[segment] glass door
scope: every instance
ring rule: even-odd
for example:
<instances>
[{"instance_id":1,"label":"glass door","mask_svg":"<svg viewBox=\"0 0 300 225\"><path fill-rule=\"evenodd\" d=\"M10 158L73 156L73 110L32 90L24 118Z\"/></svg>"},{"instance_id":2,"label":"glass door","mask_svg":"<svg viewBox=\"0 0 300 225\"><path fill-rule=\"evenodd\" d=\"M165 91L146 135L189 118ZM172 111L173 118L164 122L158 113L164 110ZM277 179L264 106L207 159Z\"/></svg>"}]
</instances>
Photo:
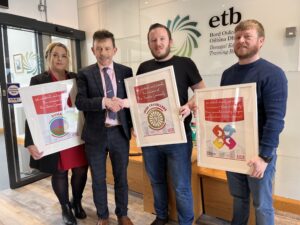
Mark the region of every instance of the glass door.
<instances>
[{"instance_id":1,"label":"glass door","mask_svg":"<svg viewBox=\"0 0 300 225\"><path fill-rule=\"evenodd\" d=\"M37 45L37 36L34 31L28 30L15 29L11 27L7 29L8 55L10 68L6 68L10 70L10 76L7 76L7 85L15 84L20 87L29 86L30 80L32 76L39 74L42 69L41 66L42 57L39 53ZM29 176L29 177L39 172L34 170L29 167L29 162L30 156L28 152L24 147L25 115L22 103L9 103L9 106L13 112L12 114L15 127L15 133L17 141L17 150L19 162L20 179L23 179Z\"/></svg>"},{"instance_id":2,"label":"glass door","mask_svg":"<svg viewBox=\"0 0 300 225\"><path fill-rule=\"evenodd\" d=\"M1 29L3 34L5 71L5 76L1 76L0 81L2 87L4 91L2 109L6 123L6 129L2 129L2 134L3 138L1 140L1 128L0 126L0 145L3 146L1 143L5 138L6 148L12 150L7 152L9 160L8 160L10 171L10 186L13 188L18 187L42 178L48 175L29 167L30 155L28 151L24 146L25 122L26 118L25 116L23 104L10 96L10 87L24 87L29 86L31 77L32 77L48 69L44 59L44 50L49 43L54 42L61 42L67 46L70 51L71 58L69 70L73 72L77 70L76 44L75 40L67 39L69 38L55 36L44 34L39 34L32 30L15 28L2 26Z\"/></svg>"},{"instance_id":3,"label":"glass door","mask_svg":"<svg viewBox=\"0 0 300 225\"><path fill-rule=\"evenodd\" d=\"M7 161L5 161L6 157L6 148L4 130L3 120L2 111L2 102L0 97L0 160L1 159L3 159L1 163L0 164L1 177L0 182L0 190L7 189L9 186L9 181L8 168ZM0 95L1 97L1 87L0 89ZM1 65L1 60L0 63Z\"/></svg>"},{"instance_id":4,"label":"glass door","mask_svg":"<svg viewBox=\"0 0 300 225\"><path fill-rule=\"evenodd\" d=\"M30 82L31 77L41 72L43 63L43 60L39 51L37 33L32 30L22 29L18 29L11 27L1 26L4 65L4 73L0 78L2 93L2 102L1 106L2 110L3 130L4 137L0 141L5 142L6 152L7 152L10 186L14 188L41 178L47 176L38 171L30 168L29 163L30 156L28 152L24 147L25 116L22 103L18 101L18 97L13 95L18 87L28 86Z\"/></svg>"},{"instance_id":5,"label":"glass door","mask_svg":"<svg viewBox=\"0 0 300 225\"><path fill-rule=\"evenodd\" d=\"M0 12L0 92L0 169L1 173L0 180L0 189L8 188L2 186L2 180L9 180L9 184L11 188L16 188L38 180L48 175L40 172L29 167L30 156L28 150L24 148L24 139L25 117L24 108L21 102L18 102L18 88L28 86L30 82L31 77L47 70L44 58L44 50L48 44L55 41L59 41L63 43L69 48L71 55L71 61L69 70L75 72L81 67L80 55L81 56L80 42L85 40L85 32L71 28L18 16Z\"/></svg>"}]
</instances>

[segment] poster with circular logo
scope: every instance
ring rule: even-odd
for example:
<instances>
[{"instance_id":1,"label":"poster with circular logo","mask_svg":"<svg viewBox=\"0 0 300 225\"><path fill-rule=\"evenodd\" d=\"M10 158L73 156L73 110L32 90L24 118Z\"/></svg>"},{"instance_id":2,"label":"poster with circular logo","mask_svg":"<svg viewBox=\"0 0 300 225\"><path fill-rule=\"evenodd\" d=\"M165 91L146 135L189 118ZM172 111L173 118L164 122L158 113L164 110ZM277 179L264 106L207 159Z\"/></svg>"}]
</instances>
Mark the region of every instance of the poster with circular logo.
<instances>
[{"instance_id":1,"label":"poster with circular logo","mask_svg":"<svg viewBox=\"0 0 300 225\"><path fill-rule=\"evenodd\" d=\"M174 70L173 66L169 66L160 69L141 74L137 76L125 79L126 92L127 92L132 122L136 136L136 142L138 147L163 145L168 144L186 143L187 141L185 130L184 121L180 113L180 104Z\"/></svg>"},{"instance_id":2,"label":"poster with circular logo","mask_svg":"<svg viewBox=\"0 0 300 225\"><path fill-rule=\"evenodd\" d=\"M149 136L167 134L174 133L174 126L173 121L169 118L171 118L171 109L168 97L166 83L165 79L161 80L142 85L136 86L134 87L139 108L141 112L144 112L143 117L142 125L144 137Z\"/></svg>"}]
</instances>

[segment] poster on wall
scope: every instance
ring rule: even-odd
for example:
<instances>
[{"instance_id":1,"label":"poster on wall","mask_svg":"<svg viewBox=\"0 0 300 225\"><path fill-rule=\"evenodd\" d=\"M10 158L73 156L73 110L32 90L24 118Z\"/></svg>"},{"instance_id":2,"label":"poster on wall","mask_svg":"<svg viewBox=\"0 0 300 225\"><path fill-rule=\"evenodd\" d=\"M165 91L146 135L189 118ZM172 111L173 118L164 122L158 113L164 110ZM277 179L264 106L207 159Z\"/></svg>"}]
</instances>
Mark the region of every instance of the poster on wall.
<instances>
[{"instance_id":1,"label":"poster on wall","mask_svg":"<svg viewBox=\"0 0 300 225\"><path fill-rule=\"evenodd\" d=\"M32 136L34 142L38 149L43 152L43 156L47 155L69 148L82 144L81 135L84 119L82 112L79 112L75 106L75 100L77 92L77 88L75 79L70 79L68 80L25 87L19 89L26 117Z\"/></svg>"},{"instance_id":2,"label":"poster on wall","mask_svg":"<svg viewBox=\"0 0 300 225\"><path fill-rule=\"evenodd\" d=\"M257 115L257 109L256 86L255 82L250 84L234 85L196 90L196 103L198 108L197 113L197 137L198 159L198 166L247 174L251 174L251 169L247 164L249 160L258 155L258 138Z\"/></svg>"},{"instance_id":3,"label":"poster on wall","mask_svg":"<svg viewBox=\"0 0 300 225\"><path fill-rule=\"evenodd\" d=\"M186 143L186 136L183 121L179 115L179 110L180 106L177 88L174 73L173 66L169 66L164 68L139 75L125 80L125 84L128 97L133 125L136 135L137 146L150 146L167 144L182 143Z\"/></svg>"}]
</instances>

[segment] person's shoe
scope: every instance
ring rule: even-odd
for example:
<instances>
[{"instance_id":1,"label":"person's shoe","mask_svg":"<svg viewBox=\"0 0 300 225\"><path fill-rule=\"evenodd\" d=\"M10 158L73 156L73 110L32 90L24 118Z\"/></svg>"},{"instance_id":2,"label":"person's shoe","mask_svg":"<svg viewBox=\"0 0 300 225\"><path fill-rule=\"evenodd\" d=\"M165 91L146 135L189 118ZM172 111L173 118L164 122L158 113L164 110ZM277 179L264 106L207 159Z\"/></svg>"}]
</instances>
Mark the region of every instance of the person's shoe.
<instances>
[{"instance_id":1,"label":"person's shoe","mask_svg":"<svg viewBox=\"0 0 300 225\"><path fill-rule=\"evenodd\" d=\"M168 218L164 219L157 218L150 224L153 225L164 225L168 223Z\"/></svg>"},{"instance_id":2,"label":"person's shoe","mask_svg":"<svg viewBox=\"0 0 300 225\"><path fill-rule=\"evenodd\" d=\"M64 205L61 205L62 211L62 217L65 224L66 225L77 225L77 223L76 219L73 214L70 203L68 203Z\"/></svg>"},{"instance_id":3,"label":"person's shoe","mask_svg":"<svg viewBox=\"0 0 300 225\"><path fill-rule=\"evenodd\" d=\"M108 225L109 224L108 221L110 220L106 219L98 219L97 225Z\"/></svg>"},{"instance_id":4,"label":"person's shoe","mask_svg":"<svg viewBox=\"0 0 300 225\"><path fill-rule=\"evenodd\" d=\"M118 225L133 225L133 223L132 222L128 216L121 216L123 217L118 217Z\"/></svg>"},{"instance_id":5,"label":"person's shoe","mask_svg":"<svg viewBox=\"0 0 300 225\"><path fill-rule=\"evenodd\" d=\"M87 217L87 216L83 208L82 209L81 201L79 202L74 202L73 199L71 204L73 209L74 209L75 217L79 219L83 219Z\"/></svg>"}]
</instances>

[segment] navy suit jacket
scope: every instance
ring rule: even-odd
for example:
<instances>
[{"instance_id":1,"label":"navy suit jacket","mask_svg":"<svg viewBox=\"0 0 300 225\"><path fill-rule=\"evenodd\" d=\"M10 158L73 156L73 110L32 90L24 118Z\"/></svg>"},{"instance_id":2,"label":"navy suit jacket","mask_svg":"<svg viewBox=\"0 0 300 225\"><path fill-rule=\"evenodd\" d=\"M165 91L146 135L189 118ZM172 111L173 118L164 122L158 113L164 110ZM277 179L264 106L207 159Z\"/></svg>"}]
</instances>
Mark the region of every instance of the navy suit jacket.
<instances>
[{"instance_id":1,"label":"navy suit jacket","mask_svg":"<svg viewBox=\"0 0 300 225\"><path fill-rule=\"evenodd\" d=\"M79 71L78 76L77 84L78 88L78 92L75 104L79 110L83 111L85 116L85 121L82 133L82 139L87 143L94 144L101 143L105 134L105 129L106 109L102 109L102 100L105 96L101 77L98 65L97 63L86 67ZM116 96L122 99L127 98L125 87L124 79L132 77L133 73L131 68L114 62L113 64L116 77L117 85L117 92ZM118 112L118 117L123 129L125 136L129 141L131 137L131 131L132 125L130 113L129 109L123 109Z\"/></svg>"}]
</instances>

